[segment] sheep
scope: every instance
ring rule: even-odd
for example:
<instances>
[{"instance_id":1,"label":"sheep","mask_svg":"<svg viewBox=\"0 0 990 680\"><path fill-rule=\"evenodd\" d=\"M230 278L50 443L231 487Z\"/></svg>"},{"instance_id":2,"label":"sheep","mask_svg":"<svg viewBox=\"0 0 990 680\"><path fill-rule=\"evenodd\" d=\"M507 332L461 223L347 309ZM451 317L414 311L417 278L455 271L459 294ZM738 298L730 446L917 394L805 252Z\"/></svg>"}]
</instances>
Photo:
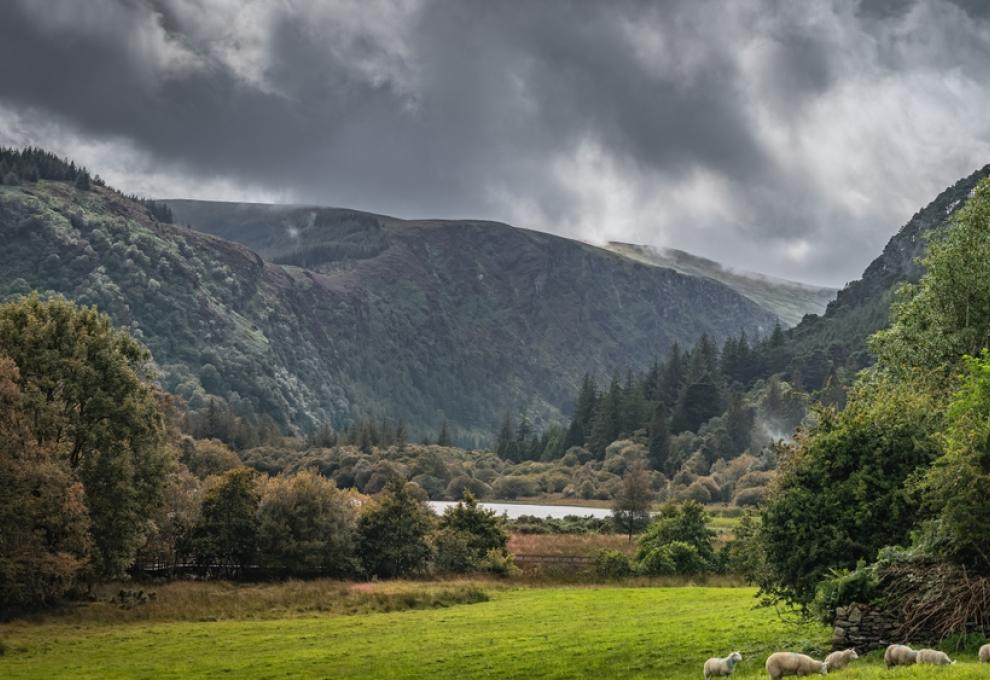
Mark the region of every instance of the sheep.
<instances>
[{"instance_id":1,"label":"sheep","mask_svg":"<svg viewBox=\"0 0 990 680\"><path fill-rule=\"evenodd\" d=\"M768 657L766 664L766 669L770 676L771 680L777 680L782 677L792 675L801 676L815 674L828 675L828 668L826 664L803 654L784 652L776 652Z\"/></svg>"},{"instance_id":2,"label":"sheep","mask_svg":"<svg viewBox=\"0 0 990 680\"><path fill-rule=\"evenodd\" d=\"M722 658L714 657L707 660L704 665L704 676L705 680L709 680L713 677L718 676L728 676L732 674L737 663L741 661L742 657L741 653L737 651L732 651L728 657Z\"/></svg>"},{"instance_id":3,"label":"sheep","mask_svg":"<svg viewBox=\"0 0 990 680\"><path fill-rule=\"evenodd\" d=\"M978 655L979 661L982 663L990 663L990 644L985 644L980 647Z\"/></svg>"},{"instance_id":4,"label":"sheep","mask_svg":"<svg viewBox=\"0 0 990 680\"><path fill-rule=\"evenodd\" d=\"M927 649L922 649L917 652L917 663L931 665L950 665L954 663L946 653L937 650Z\"/></svg>"},{"instance_id":5,"label":"sheep","mask_svg":"<svg viewBox=\"0 0 990 680\"><path fill-rule=\"evenodd\" d=\"M884 663L886 668L901 665L914 665L918 660L918 652L905 645L893 644L887 647L884 654Z\"/></svg>"},{"instance_id":6,"label":"sheep","mask_svg":"<svg viewBox=\"0 0 990 680\"><path fill-rule=\"evenodd\" d=\"M858 659L858 655L855 649L850 648L842 651L836 651L829 654L824 661L830 671L843 669L848 666L851 661Z\"/></svg>"}]
</instances>

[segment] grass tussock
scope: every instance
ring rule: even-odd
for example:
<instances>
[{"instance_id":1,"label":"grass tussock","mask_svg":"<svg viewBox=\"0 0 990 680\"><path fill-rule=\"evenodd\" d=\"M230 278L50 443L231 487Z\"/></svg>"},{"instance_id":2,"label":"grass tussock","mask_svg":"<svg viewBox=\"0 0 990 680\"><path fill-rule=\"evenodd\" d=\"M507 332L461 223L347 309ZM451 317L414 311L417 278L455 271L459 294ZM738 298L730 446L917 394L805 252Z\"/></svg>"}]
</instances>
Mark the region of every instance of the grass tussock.
<instances>
[{"instance_id":1,"label":"grass tussock","mask_svg":"<svg viewBox=\"0 0 990 680\"><path fill-rule=\"evenodd\" d=\"M97 602L68 603L59 608L36 613L19 621L25 623L114 624L133 622L162 622L272 619L319 614L342 615L438 608L488 601L488 591L499 585L478 581L441 581L429 582L399 581L383 583L350 583L326 579L246 584L221 581L201 582L182 581L160 584L125 584L124 588L155 593L154 599L138 604L123 606L112 601L122 584L102 586L96 593Z\"/></svg>"}]
</instances>

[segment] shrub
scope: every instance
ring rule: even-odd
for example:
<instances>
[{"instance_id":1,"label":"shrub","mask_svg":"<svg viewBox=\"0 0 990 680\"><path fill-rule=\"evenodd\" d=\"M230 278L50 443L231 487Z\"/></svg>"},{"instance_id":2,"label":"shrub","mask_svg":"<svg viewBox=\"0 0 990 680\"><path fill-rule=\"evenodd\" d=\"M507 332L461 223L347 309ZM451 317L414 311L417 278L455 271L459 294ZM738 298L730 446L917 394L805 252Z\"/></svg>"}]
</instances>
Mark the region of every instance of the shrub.
<instances>
[{"instance_id":1,"label":"shrub","mask_svg":"<svg viewBox=\"0 0 990 680\"><path fill-rule=\"evenodd\" d=\"M763 505L766 500L768 490L764 487L752 487L742 489L736 492L732 501L736 506L743 507L751 507Z\"/></svg>"},{"instance_id":2,"label":"shrub","mask_svg":"<svg viewBox=\"0 0 990 680\"><path fill-rule=\"evenodd\" d=\"M503 577L513 576L518 570L515 565L513 556L510 552L493 549L487 552L480 561L478 566L480 571L496 576Z\"/></svg>"},{"instance_id":3,"label":"shrub","mask_svg":"<svg viewBox=\"0 0 990 680\"><path fill-rule=\"evenodd\" d=\"M655 549L676 542L681 542L693 547L705 564L715 565L715 554L711 543L715 535L708 527L708 515L700 504L692 501L687 501L679 505L670 503L664 506L658 516L639 539L638 559L641 559Z\"/></svg>"},{"instance_id":4,"label":"shrub","mask_svg":"<svg viewBox=\"0 0 990 680\"><path fill-rule=\"evenodd\" d=\"M632 567L628 557L624 554L616 550L610 549L603 549L596 555L595 566L595 573L602 578L618 578L629 576L632 572Z\"/></svg>"},{"instance_id":5,"label":"shrub","mask_svg":"<svg viewBox=\"0 0 990 680\"><path fill-rule=\"evenodd\" d=\"M637 561L637 572L643 575L650 576L658 576L671 575L676 573L676 567L670 552L665 545L660 547L654 548L641 555Z\"/></svg>"},{"instance_id":6,"label":"shrub","mask_svg":"<svg viewBox=\"0 0 990 680\"><path fill-rule=\"evenodd\" d=\"M863 603L869 603L876 594L877 582L874 570L866 567L865 563L861 562L855 570L837 569L830 572L828 576L819 583L816 589L815 597L810 606L812 612L823 624L830 624L834 621L837 608L856 602Z\"/></svg>"}]
</instances>

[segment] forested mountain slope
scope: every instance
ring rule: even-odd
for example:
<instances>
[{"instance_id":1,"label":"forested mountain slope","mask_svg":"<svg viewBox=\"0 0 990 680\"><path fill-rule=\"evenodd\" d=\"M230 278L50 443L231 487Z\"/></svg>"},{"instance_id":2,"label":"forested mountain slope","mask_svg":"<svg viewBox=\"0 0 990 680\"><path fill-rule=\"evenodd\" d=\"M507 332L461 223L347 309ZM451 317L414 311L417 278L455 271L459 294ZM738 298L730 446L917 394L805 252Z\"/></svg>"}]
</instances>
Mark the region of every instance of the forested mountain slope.
<instances>
[{"instance_id":1,"label":"forested mountain slope","mask_svg":"<svg viewBox=\"0 0 990 680\"><path fill-rule=\"evenodd\" d=\"M819 389L833 373L847 377L872 362L865 345L868 337L888 324L890 308L897 288L902 282L918 282L924 271L916 260L925 253L929 236L945 227L973 190L978 181L990 175L990 164L955 183L912 217L889 241L883 251L865 270L862 277L840 290L823 315L807 318L786 333L782 344L763 348L768 372L784 371L808 389Z\"/></svg>"},{"instance_id":2,"label":"forested mountain slope","mask_svg":"<svg viewBox=\"0 0 990 680\"><path fill-rule=\"evenodd\" d=\"M323 421L341 425L369 415L404 420L411 437L433 432L445 418L461 440L490 435L502 413L526 411L536 423L559 419L583 373L643 368L677 341L688 346L704 333L720 339L744 330L752 336L767 332L774 318L724 285L633 262L580 243L489 222L404 222L359 213L288 208L293 217L278 234L258 227L249 247L181 226L156 221L147 206L104 187L77 188L71 182L40 179L0 187L0 299L39 288L101 307L149 346L162 369L164 385L200 409L216 394L242 414L267 413L278 421L307 427ZM310 250L285 246L305 237L308 229L319 236ZM240 214L235 223L258 226Z\"/></svg>"}]
</instances>

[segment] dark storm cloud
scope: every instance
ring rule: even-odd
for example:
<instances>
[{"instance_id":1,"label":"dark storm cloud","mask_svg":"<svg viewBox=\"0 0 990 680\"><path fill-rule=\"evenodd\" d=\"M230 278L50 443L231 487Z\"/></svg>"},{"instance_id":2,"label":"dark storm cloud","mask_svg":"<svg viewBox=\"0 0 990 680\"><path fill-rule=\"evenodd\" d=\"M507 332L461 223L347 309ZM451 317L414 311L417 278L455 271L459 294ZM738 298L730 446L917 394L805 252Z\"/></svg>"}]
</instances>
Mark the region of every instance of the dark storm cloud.
<instances>
[{"instance_id":1,"label":"dark storm cloud","mask_svg":"<svg viewBox=\"0 0 990 680\"><path fill-rule=\"evenodd\" d=\"M900 223L945 185L990 159L990 123L983 114L990 100L990 29L980 3L935 0L855 2L582 2L382 1L98 0L25 0L0 7L0 141L42 144L75 156L127 190L159 195L290 200L355 207L407 216L482 216L591 240L616 239L682 247L743 267L836 285L855 276Z\"/></svg>"}]
</instances>

